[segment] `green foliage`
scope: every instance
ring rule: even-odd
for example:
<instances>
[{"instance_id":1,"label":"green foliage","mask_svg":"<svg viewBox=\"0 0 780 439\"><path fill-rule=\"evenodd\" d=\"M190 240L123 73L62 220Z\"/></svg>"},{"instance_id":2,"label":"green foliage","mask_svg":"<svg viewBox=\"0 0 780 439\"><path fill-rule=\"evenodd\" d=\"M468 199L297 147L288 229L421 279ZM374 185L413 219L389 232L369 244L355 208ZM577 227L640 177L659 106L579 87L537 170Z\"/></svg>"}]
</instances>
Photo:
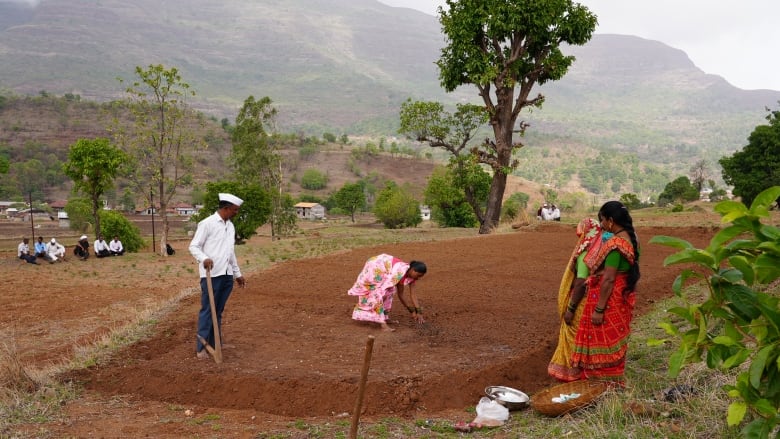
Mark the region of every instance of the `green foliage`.
<instances>
[{"instance_id":1,"label":"green foliage","mask_svg":"<svg viewBox=\"0 0 780 439\"><path fill-rule=\"evenodd\" d=\"M378 195L374 209L374 213L379 220L384 224L386 228L393 229L412 227L421 223L422 221L419 203L412 195L408 187L400 187L392 181L388 181L385 187Z\"/></svg>"},{"instance_id":2,"label":"green foliage","mask_svg":"<svg viewBox=\"0 0 780 439\"><path fill-rule=\"evenodd\" d=\"M70 229L83 233L87 233L93 226L94 217L92 214L92 205L89 199L83 198L70 198L66 204L64 209L68 215Z\"/></svg>"},{"instance_id":3,"label":"green foliage","mask_svg":"<svg viewBox=\"0 0 780 439\"><path fill-rule=\"evenodd\" d=\"M479 223L472 207L468 202L463 189L457 185L452 166L445 167L437 166L429 177L425 192L425 202L431 209L431 219L442 227L476 227Z\"/></svg>"},{"instance_id":4,"label":"green foliage","mask_svg":"<svg viewBox=\"0 0 780 439\"><path fill-rule=\"evenodd\" d=\"M511 194L507 201L512 201L517 203L520 208L524 209L528 207L528 203L530 199L530 195L523 192L516 192Z\"/></svg>"},{"instance_id":5,"label":"green foliage","mask_svg":"<svg viewBox=\"0 0 780 439\"><path fill-rule=\"evenodd\" d=\"M7 174L9 170L10 164L8 158L3 155L0 155L0 174Z\"/></svg>"},{"instance_id":6,"label":"green foliage","mask_svg":"<svg viewBox=\"0 0 780 439\"><path fill-rule=\"evenodd\" d=\"M169 222L167 208L179 189L191 184L194 165L193 152L206 147L205 141L195 135L192 125L202 123L203 119L189 109L186 103L187 98L195 94L181 76L175 66L169 69L159 64L149 66L145 69L139 66L134 69L138 79L125 90L128 96L126 103L134 118L133 126L128 130L121 124L117 123L115 134L117 141L132 159L133 169L129 179L137 193L156 197L154 203L159 205L159 212L163 223L159 253L164 256Z\"/></svg>"},{"instance_id":7,"label":"green foliage","mask_svg":"<svg viewBox=\"0 0 780 439\"><path fill-rule=\"evenodd\" d=\"M112 240L114 236L118 236L124 248L128 252L136 252L145 245L140 229L119 212L113 211L101 210L99 213L103 235L107 241Z\"/></svg>"},{"instance_id":8,"label":"green foliage","mask_svg":"<svg viewBox=\"0 0 780 439\"><path fill-rule=\"evenodd\" d=\"M358 209L365 209L366 205L366 198L364 190L364 184L358 183L345 183L333 196L333 200L336 206L337 207L349 213L354 224L355 220L354 215Z\"/></svg>"},{"instance_id":9,"label":"green foliage","mask_svg":"<svg viewBox=\"0 0 780 439\"><path fill-rule=\"evenodd\" d=\"M247 240L256 233L257 228L266 223L272 211L270 195L256 183L232 182L222 181L207 183L203 208L197 214L192 217L192 221L199 222L217 211L219 204L218 193L230 193L244 200L237 215L231 220L234 224L237 243Z\"/></svg>"},{"instance_id":10,"label":"green foliage","mask_svg":"<svg viewBox=\"0 0 780 439\"><path fill-rule=\"evenodd\" d=\"M714 209L722 215L722 221L730 224L715 235L705 249L698 249L683 239L657 235L649 242L677 248L678 252L666 258L664 265L684 264L695 266L682 271L673 284L675 294L685 299L685 305L668 310L675 316L673 322L664 322L660 326L681 343L669 361L669 374L675 377L686 363L705 361L710 369L739 370L735 382L724 387L734 400L725 415L730 426L749 421L741 431L747 437L767 437L780 423L780 309L776 282L780 275L780 228L761 222L770 220L769 207L780 195L780 186L774 186L757 195L749 209L744 204L732 201L724 201L717 204ZM707 287L709 294L702 303L689 300L683 296L683 287L690 279L699 280Z\"/></svg>"},{"instance_id":11,"label":"green foliage","mask_svg":"<svg viewBox=\"0 0 780 439\"><path fill-rule=\"evenodd\" d=\"M626 193L621 195L619 201L630 210L638 209L643 206L636 194L630 193Z\"/></svg>"},{"instance_id":12,"label":"green foliage","mask_svg":"<svg viewBox=\"0 0 780 439\"><path fill-rule=\"evenodd\" d=\"M323 139L328 142L331 143L336 143L337 139L335 134L329 132L325 132L324 134L323 132Z\"/></svg>"},{"instance_id":13,"label":"green foliage","mask_svg":"<svg viewBox=\"0 0 780 439\"><path fill-rule=\"evenodd\" d=\"M328 178L326 174L323 173L316 169L307 169L301 178L301 185L304 189L315 190L324 189L327 185Z\"/></svg>"},{"instance_id":14,"label":"green foliage","mask_svg":"<svg viewBox=\"0 0 780 439\"><path fill-rule=\"evenodd\" d=\"M780 184L780 132L780 110L769 111L766 118L770 124L757 126L748 137L748 144L740 151L735 152L732 156L721 158L719 162L723 169L722 173L725 182L734 186L733 194L739 196L745 204L751 204L756 195L765 189Z\"/></svg>"},{"instance_id":15,"label":"green foliage","mask_svg":"<svg viewBox=\"0 0 780 439\"><path fill-rule=\"evenodd\" d=\"M681 203L693 201L699 199L699 192L686 176L682 176L667 184L663 192L659 195L658 200L659 206L664 206L672 202Z\"/></svg>"},{"instance_id":16,"label":"green foliage","mask_svg":"<svg viewBox=\"0 0 780 439\"><path fill-rule=\"evenodd\" d=\"M574 61L574 57L564 55L560 48L564 45L583 45L592 37L598 19L584 6L571 0L540 2L508 2L504 0L449 0L447 10L441 9L440 22L447 42L438 61L440 83L446 91L452 92L462 85L475 85L484 104L479 111L489 117L495 141L485 140L476 152L480 163L489 165L493 172L491 190L484 216L477 213L482 223L479 233L490 233L498 224L507 175L518 166L511 156L524 145L514 140L517 119L522 109L541 106L545 98L541 95L527 100L534 86L561 79ZM523 135L528 125L521 121L518 132ZM525 98L514 100L517 95Z\"/></svg>"},{"instance_id":17,"label":"green foliage","mask_svg":"<svg viewBox=\"0 0 780 439\"><path fill-rule=\"evenodd\" d=\"M74 190L87 196L90 199L96 234L101 234L100 217L98 213L102 207L100 198L105 192L113 187L114 181L127 162L128 157L122 150L113 145L106 138L80 139L70 147L68 160L63 166L63 172L74 181Z\"/></svg>"}]
</instances>

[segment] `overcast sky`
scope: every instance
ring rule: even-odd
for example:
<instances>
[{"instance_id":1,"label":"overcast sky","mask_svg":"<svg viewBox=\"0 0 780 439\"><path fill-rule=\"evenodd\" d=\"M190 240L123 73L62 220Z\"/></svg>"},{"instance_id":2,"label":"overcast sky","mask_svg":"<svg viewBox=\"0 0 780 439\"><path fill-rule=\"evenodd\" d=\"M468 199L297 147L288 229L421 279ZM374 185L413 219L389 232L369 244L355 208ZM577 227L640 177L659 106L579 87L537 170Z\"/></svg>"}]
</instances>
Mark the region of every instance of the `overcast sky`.
<instances>
[{"instance_id":1,"label":"overcast sky","mask_svg":"<svg viewBox=\"0 0 780 439\"><path fill-rule=\"evenodd\" d=\"M608 33L632 35L659 41L686 52L695 65L705 72L721 76L735 86L745 89L770 89L780 91L780 59L778 47L778 36L780 32L780 0L744 0L739 2L707 0L579 0L596 14L599 22L596 33ZM438 5L446 5L445 0L378 0L388 5L412 8L435 16Z\"/></svg>"}]
</instances>

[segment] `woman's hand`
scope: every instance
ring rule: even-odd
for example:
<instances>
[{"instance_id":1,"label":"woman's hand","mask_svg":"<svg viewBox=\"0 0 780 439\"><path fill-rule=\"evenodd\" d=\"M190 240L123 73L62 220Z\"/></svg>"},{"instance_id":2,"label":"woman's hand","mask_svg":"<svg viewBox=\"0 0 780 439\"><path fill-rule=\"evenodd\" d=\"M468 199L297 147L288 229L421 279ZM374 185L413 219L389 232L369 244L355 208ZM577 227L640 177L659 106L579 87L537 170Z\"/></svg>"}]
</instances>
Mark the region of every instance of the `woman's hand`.
<instances>
[{"instance_id":1,"label":"woman's hand","mask_svg":"<svg viewBox=\"0 0 780 439\"><path fill-rule=\"evenodd\" d=\"M568 310L564 313L563 319L566 325L571 326L574 317L574 313Z\"/></svg>"},{"instance_id":2,"label":"woman's hand","mask_svg":"<svg viewBox=\"0 0 780 439\"><path fill-rule=\"evenodd\" d=\"M604 314L605 313L601 312L594 311L591 318L592 320L592 324L595 326L599 326L604 323L603 322L604 318Z\"/></svg>"},{"instance_id":3,"label":"woman's hand","mask_svg":"<svg viewBox=\"0 0 780 439\"><path fill-rule=\"evenodd\" d=\"M412 318L418 323L420 324L425 323L425 320L423 314L420 312L416 312L412 314Z\"/></svg>"}]
</instances>

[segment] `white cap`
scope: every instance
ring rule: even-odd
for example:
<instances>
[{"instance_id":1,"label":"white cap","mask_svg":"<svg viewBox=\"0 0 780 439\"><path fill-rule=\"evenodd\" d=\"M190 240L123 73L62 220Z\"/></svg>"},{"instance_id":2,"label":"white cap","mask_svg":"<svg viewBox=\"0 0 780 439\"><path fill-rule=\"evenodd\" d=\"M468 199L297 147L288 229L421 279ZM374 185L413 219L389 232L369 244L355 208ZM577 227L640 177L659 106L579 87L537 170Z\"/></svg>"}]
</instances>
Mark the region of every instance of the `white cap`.
<instances>
[{"instance_id":1,"label":"white cap","mask_svg":"<svg viewBox=\"0 0 780 439\"><path fill-rule=\"evenodd\" d=\"M56 242L55 238L52 238L50 242L53 244L57 243Z\"/></svg>"},{"instance_id":2,"label":"white cap","mask_svg":"<svg viewBox=\"0 0 780 439\"><path fill-rule=\"evenodd\" d=\"M83 240L88 239L86 235L82 235L79 239L79 240Z\"/></svg>"},{"instance_id":3,"label":"white cap","mask_svg":"<svg viewBox=\"0 0 780 439\"><path fill-rule=\"evenodd\" d=\"M220 202L221 201L225 201L237 206L241 206L243 202L243 200L231 194L227 193L220 193L218 194Z\"/></svg>"}]
</instances>

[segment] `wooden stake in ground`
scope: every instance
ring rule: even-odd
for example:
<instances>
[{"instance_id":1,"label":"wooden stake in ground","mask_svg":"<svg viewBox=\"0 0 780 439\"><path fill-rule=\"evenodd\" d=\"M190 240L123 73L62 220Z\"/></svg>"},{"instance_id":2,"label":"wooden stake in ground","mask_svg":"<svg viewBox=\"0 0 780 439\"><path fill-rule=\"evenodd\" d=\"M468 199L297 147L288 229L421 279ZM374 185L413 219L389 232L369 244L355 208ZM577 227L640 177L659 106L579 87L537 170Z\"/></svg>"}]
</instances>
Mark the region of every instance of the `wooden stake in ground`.
<instances>
[{"instance_id":1,"label":"wooden stake in ground","mask_svg":"<svg viewBox=\"0 0 780 439\"><path fill-rule=\"evenodd\" d=\"M204 346L208 353L212 355L216 363L221 364L222 362L222 354L219 323L217 317L214 294L211 280L210 269L206 269L206 280L212 319L213 330L214 334L215 346L211 347L208 343L202 336L198 335L199 339Z\"/></svg>"},{"instance_id":2,"label":"wooden stake in ground","mask_svg":"<svg viewBox=\"0 0 780 439\"><path fill-rule=\"evenodd\" d=\"M363 365L356 403L355 404L349 438L352 439L357 439L357 434L359 421L365 390L366 384L372 353L375 336L368 336Z\"/></svg>"}]
</instances>

